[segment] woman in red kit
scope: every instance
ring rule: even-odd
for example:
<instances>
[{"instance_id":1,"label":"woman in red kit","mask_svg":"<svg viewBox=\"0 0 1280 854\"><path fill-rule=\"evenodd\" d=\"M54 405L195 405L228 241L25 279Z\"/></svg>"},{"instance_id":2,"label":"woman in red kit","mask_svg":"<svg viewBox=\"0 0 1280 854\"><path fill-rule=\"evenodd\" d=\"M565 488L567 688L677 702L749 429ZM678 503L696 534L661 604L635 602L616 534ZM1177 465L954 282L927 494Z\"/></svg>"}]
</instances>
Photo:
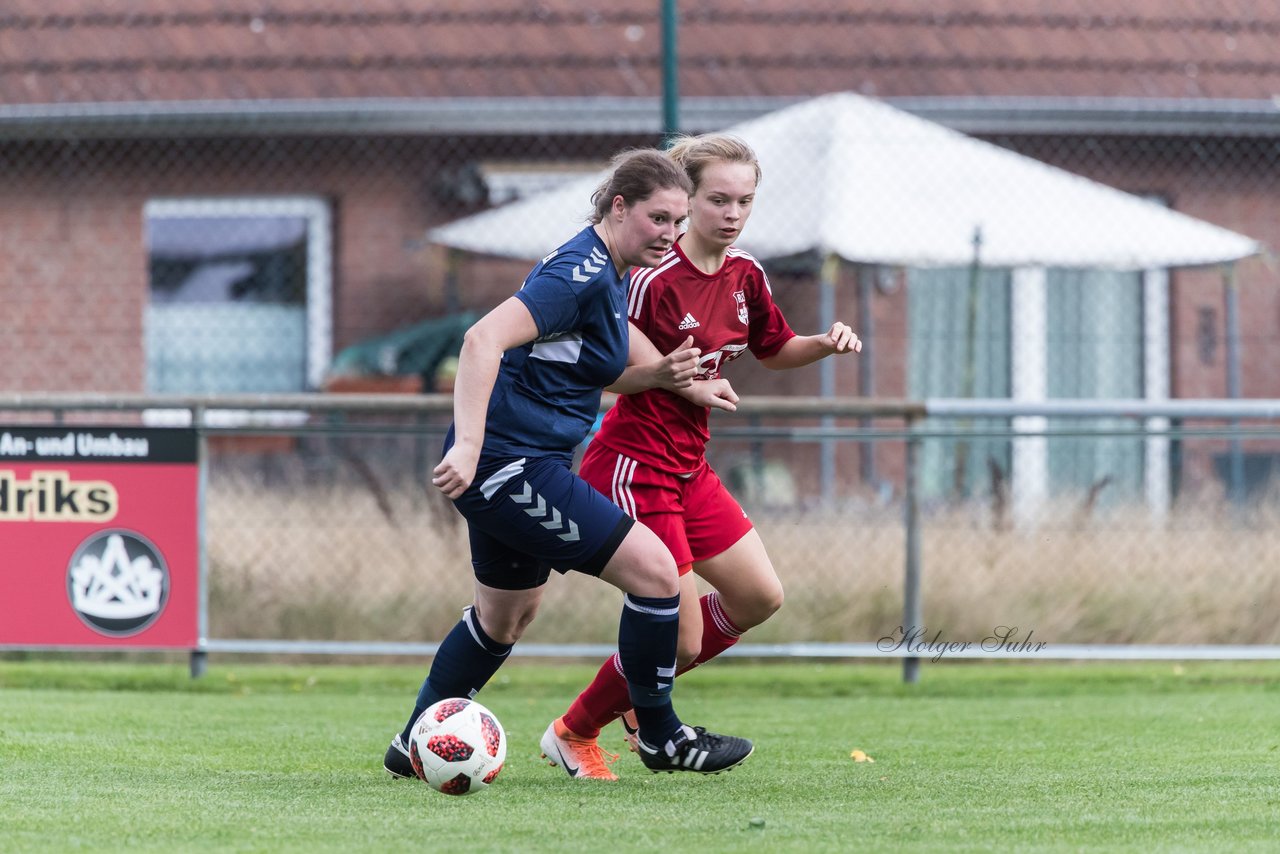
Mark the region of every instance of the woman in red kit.
<instances>
[{"instance_id":1,"label":"woman in red kit","mask_svg":"<svg viewBox=\"0 0 1280 854\"><path fill-rule=\"evenodd\" d=\"M709 660L736 643L742 633L769 618L783 603L782 587L761 540L747 516L705 460L709 411L662 389L621 396L588 447L579 475L656 533L672 553L680 573L681 599L677 658L669 677ZM838 322L822 335L796 336L773 301L768 279L758 261L733 245L749 218L761 172L754 153L741 139L711 134L679 139L667 154L685 170L694 185L688 230L655 268L633 272L627 302L630 319L664 353L682 344L701 351L696 380L718 379L728 363L748 351L770 369L800 368L830 355L859 352L862 343L846 324ZM543 740L556 742L548 756L576 778L614 780L609 757L596 743L601 728L621 715L630 742L634 739L627 687L615 653L563 716L552 722ZM699 600L694 572L716 589Z\"/></svg>"}]
</instances>

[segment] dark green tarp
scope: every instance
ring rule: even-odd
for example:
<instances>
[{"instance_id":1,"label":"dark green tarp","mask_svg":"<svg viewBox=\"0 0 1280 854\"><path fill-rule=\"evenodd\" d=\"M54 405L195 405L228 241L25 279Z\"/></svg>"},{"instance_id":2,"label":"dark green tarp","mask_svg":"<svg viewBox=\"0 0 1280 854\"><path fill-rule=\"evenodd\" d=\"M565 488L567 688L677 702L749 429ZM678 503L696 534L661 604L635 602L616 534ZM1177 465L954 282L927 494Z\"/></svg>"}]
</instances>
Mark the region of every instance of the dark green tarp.
<instances>
[{"instance_id":1,"label":"dark green tarp","mask_svg":"<svg viewBox=\"0 0 1280 854\"><path fill-rule=\"evenodd\" d=\"M425 321L358 342L342 350L334 359L331 371L335 375L358 376L394 376L417 375L422 377L424 390L434 391L436 374L443 360L457 357L461 347L464 333L479 317L473 311Z\"/></svg>"}]
</instances>

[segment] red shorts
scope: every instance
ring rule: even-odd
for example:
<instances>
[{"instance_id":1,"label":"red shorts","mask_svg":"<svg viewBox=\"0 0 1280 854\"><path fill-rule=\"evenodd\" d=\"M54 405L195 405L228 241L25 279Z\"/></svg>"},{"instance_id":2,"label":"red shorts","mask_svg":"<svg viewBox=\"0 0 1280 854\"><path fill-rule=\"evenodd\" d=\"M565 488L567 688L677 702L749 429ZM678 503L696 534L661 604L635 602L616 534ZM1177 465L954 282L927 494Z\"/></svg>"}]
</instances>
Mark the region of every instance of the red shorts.
<instances>
[{"instance_id":1,"label":"red shorts","mask_svg":"<svg viewBox=\"0 0 1280 854\"><path fill-rule=\"evenodd\" d=\"M578 474L629 515L654 531L671 552L677 566L684 567L693 562L709 559L725 551L754 527L745 512L705 461L698 470L688 475L677 475L658 470L608 448L594 440L587 448Z\"/></svg>"}]
</instances>

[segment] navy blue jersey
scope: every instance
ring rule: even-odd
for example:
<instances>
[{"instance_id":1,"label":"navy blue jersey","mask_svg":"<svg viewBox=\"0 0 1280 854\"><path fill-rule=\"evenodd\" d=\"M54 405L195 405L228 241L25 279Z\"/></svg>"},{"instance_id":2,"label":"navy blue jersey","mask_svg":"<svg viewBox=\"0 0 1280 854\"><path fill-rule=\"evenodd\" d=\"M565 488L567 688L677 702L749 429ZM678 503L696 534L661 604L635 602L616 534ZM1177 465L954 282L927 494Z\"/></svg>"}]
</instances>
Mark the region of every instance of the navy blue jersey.
<instances>
[{"instance_id":1,"label":"navy blue jersey","mask_svg":"<svg viewBox=\"0 0 1280 854\"><path fill-rule=\"evenodd\" d=\"M588 433L598 413L602 388L616 381L626 366L629 342L626 302L627 277L618 275L605 245L590 226L541 261L530 273L516 297L523 302L536 322L539 336L534 342L505 352L487 413L483 454L514 457L561 453L570 454Z\"/></svg>"}]
</instances>

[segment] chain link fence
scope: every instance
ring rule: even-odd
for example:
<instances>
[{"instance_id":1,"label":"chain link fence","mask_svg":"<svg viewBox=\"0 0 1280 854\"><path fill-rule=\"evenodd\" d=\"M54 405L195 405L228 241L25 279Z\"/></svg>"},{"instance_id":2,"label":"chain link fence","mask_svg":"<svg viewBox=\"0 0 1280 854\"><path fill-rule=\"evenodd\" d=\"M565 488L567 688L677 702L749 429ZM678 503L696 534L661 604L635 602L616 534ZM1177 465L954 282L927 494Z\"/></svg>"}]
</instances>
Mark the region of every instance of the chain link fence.
<instances>
[{"instance_id":1,"label":"chain link fence","mask_svg":"<svg viewBox=\"0 0 1280 854\"><path fill-rule=\"evenodd\" d=\"M537 254L509 257L516 229L493 230L485 252L436 241L433 229L594 176L619 148L660 144L657 103L573 98L14 105L0 110L0 357L11 393L210 394L377 391L448 392L460 330L514 291ZM687 131L734 130L761 151L764 182L742 245L762 260L781 309L801 335L846 320L866 341L863 354L780 375L740 359L727 374L745 398L774 395L1019 401L1280 398L1280 290L1264 249L1280 224L1280 137L1248 104L1219 102L1211 118L1156 104L1031 111L1026 99L987 99L977 108L917 97L826 102L815 115L766 124L775 109L803 107L801 97L757 97L701 51L682 71L726 81L726 99L687 98L682 115ZM1280 495L1280 440L1274 423L1034 416L930 418L921 423L919 483L926 623L954 637L980 637L1014 624L1052 643L1277 643L1277 499ZM210 637L419 641L438 639L470 595L465 533L454 511L425 485L444 422L353 419L317 434L291 413L223 412L211 451L206 512ZM710 458L753 515L787 588L787 606L749 638L762 643L875 641L902 623L906 427L901 420L820 417L722 421ZM617 622L612 590L556 579L529 641L611 640ZM576 211L552 224L567 238L591 207L585 192ZM657 26L657 11L623 15L625 27ZM807 26L846 25L833 4ZM147 411L145 423L168 424L183 414ZM686 23L707 28L713 17L693 10Z\"/></svg>"},{"instance_id":2,"label":"chain link fence","mask_svg":"<svg viewBox=\"0 0 1280 854\"><path fill-rule=\"evenodd\" d=\"M957 641L980 641L1005 625L1052 646L1114 644L1279 644L1280 635L1271 616L1280 602L1280 583L1272 570L1280 556L1277 494L1253 488L1246 503L1232 502L1222 486L1185 494L1170 506L1155 506L1141 494L1107 495L1110 483L1045 496L1029 515L1012 506L1007 478L967 496L921 496L918 514L924 628ZM433 643L452 625L472 593L466 528L458 514L427 485L424 470L442 435L438 429L422 436L335 433L300 437L266 464L252 456L218 456L210 472L208 506L210 637ZM756 644L869 644L903 631L906 546L905 425L837 441L838 483L851 480L863 454L875 458L883 477L877 488L823 501L816 477L806 484L802 472L816 470L824 437L865 433L846 418L827 428L798 426L795 419L759 418L757 426L727 424L710 457L758 526L787 592L785 608L747 637ZM1238 428L1188 421L1152 440L1129 418L1100 436L1095 428L1059 428L1040 441L1067 454L1086 448L1105 465L1125 455L1095 453L1098 446L1170 442L1174 457L1205 453L1226 470L1232 442L1244 437L1273 452L1280 450L1273 421ZM618 595L611 587L571 575L553 577L540 614L525 638L529 644L612 644L616 634ZM917 431L922 463L941 446L1003 447L1034 441L1010 430L1008 421L977 436L954 418ZM997 455L983 452L981 461L996 470Z\"/></svg>"},{"instance_id":3,"label":"chain link fence","mask_svg":"<svg viewBox=\"0 0 1280 854\"><path fill-rule=\"evenodd\" d=\"M742 502L765 541L787 593L784 609L748 635L748 652L761 655L940 655L939 645L1007 638L1000 648L1085 658L1117 645L1149 656L1153 647L1177 648L1185 655L1265 655L1280 647L1274 615L1280 592L1273 568L1280 557L1280 495L1258 480L1231 496L1228 471L1245 444L1276 452L1280 401L1242 402L1232 411L1173 402L1143 417L1140 401L1067 402L1050 429L1029 430L1017 420L1039 416L1037 409L1006 402L934 399L921 404L773 398L748 402L739 414L718 416L710 460ZM201 546L204 568L202 636L212 651L422 652L446 633L473 592L465 523L427 479L449 421L449 397L436 396L398 413L354 400L339 410L325 404L262 404L257 416L290 412L292 425L217 427L227 413L205 408L195 416L206 437ZM1158 490L1107 495L1109 481L1076 491L1044 490L1015 501L1021 475L999 475L1001 453L1021 461L1086 447L1105 467L1126 456L1096 452L1111 445L1165 455L1178 483L1191 477L1179 461L1204 454L1219 472L1218 485L1175 490L1170 501ZM607 584L555 573L524 646L552 654L610 646L615 638L620 595ZM967 493L929 494L930 456L966 447L989 467L990 485ZM135 399L123 404L128 414L79 411L67 402L51 408L58 424L136 424L154 409ZM28 423L51 423L37 396L0 398L6 422L25 411ZM821 495L823 446L834 445L836 496ZM879 473L876 489L843 490L867 466ZM1088 416L1104 416L1115 426L1099 430ZM868 428L850 410L878 416Z\"/></svg>"}]
</instances>

